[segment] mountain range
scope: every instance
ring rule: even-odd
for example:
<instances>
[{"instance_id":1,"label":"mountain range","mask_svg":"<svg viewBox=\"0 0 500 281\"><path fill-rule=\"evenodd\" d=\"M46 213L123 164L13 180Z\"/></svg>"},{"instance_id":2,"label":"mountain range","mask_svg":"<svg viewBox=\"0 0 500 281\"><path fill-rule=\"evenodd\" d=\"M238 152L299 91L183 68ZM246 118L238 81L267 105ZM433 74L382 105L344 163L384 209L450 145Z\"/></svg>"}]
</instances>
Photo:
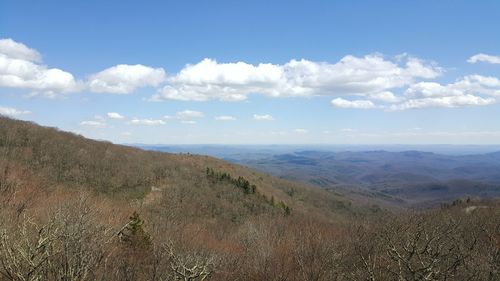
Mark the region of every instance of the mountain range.
<instances>
[{"instance_id":1,"label":"mountain range","mask_svg":"<svg viewBox=\"0 0 500 281\"><path fill-rule=\"evenodd\" d=\"M451 154L438 153L414 150L397 151L395 146L392 151L382 150L362 150L370 147L359 147L355 150L349 151L325 147L288 147L284 146L248 147L239 150L235 147L192 146L187 147L150 146L143 148L164 151L182 150L218 156L228 161L250 167L289 180L305 182L329 190L342 191L353 196L360 195L379 199L391 205L407 207L441 203L461 198L485 198L498 197L500 193L500 152L492 152L477 154L460 154L458 148L439 146L441 151L455 151Z\"/></svg>"}]
</instances>

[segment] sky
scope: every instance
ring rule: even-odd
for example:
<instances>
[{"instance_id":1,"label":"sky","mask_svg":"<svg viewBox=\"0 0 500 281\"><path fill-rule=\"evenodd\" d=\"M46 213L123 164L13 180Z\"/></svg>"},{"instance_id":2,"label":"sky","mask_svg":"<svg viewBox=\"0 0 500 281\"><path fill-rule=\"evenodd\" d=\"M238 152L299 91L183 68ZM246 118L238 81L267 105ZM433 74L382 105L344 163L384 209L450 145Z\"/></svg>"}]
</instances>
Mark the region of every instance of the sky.
<instances>
[{"instance_id":1,"label":"sky","mask_svg":"<svg viewBox=\"0 0 500 281\"><path fill-rule=\"evenodd\" d=\"M292 1L189 1L92 1L52 1L0 0L0 114L57 128L92 138L120 143L163 144L500 144L500 1Z\"/></svg>"}]
</instances>

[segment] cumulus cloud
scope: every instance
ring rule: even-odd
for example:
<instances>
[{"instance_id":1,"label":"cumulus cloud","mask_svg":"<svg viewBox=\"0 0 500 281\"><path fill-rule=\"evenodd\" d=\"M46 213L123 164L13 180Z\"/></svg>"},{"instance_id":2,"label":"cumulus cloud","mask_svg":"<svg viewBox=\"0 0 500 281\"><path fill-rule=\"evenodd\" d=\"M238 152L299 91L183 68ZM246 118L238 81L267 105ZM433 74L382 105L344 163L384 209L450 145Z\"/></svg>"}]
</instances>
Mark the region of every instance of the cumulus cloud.
<instances>
[{"instance_id":1,"label":"cumulus cloud","mask_svg":"<svg viewBox=\"0 0 500 281\"><path fill-rule=\"evenodd\" d=\"M467 62L473 64L479 62L483 62L493 64L500 64L500 56L494 56L481 53L473 56L468 59Z\"/></svg>"},{"instance_id":2,"label":"cumulus cloud","mask_svg":"<svg viewBox=\"0 0 500 281\"><path fill-rule=\"evenodd\" d=\"M39 52L19 42L17 42L9 38L5 39L0 39L0 53L13 59L17 59L34 62L41 62L41 56Z\"/></svg>"},{"instance_id":3,"label":"cumulus cloud","mask_svg":"<svg viewBox=\"0 0 500 281\"><path fill-rule=\"evenodd\" d=\"M224 115L222 116L217 116L216 115L215 120L220 121L235 121L236 119L235 117L231 116Z\"/></svg>"},{"instance_id":4,"label":"cumulus cloud","mask_svg":"<svg viewBox=\"0 0 500 281\"><path fill-rule=\"evenodd\" d=\"M118 113L114 112L109 112L108 114L107 112L107 117L111 119L123 119L126 118L122 115Z\"/></svg>"},{"instance_id":5,"label":"cumulus cloud","mask_svg":"<svg viewBox=\"0 0 500 281\"><path fill-rule=\"evenodd\" d=\"M21 110L14 108L8 107L4 107L0 106L0 115L4 115L14 117L18 116L23 115L31 114L31 112L26 110Z\"/></svg>"},{"instance_id":6,"label":"cumulus cloud","mask_svg":"<svg viewBox=\"0 0 500 281\"><path fill-rule=\"evenodd\" d=\"M498 97L500 97L500 80L495 77L476 75L469 75L458 81L454 83L449 85L450 86L461 90L467 93L476 93Z\"/></svg>"},{"instance_id":7,"label":"cumulus cloud","mask_svg":"<svg viewBox=\"0 0 500 281\"><path fill-rule=\"evenodd\" d=\"M268 114L261 115L255 114L253 116L254 120L263 121L273 121L275 120L274 117Z\"/></svg>"},{"instance_id":8,"label":"cumulus cloud","mask_svg":"<svg viewBox=\"0 0 500 281\"><path fill-rule=\"evenodd\" d=\"M40 64L41 60L41 56L37 51L27 47L23 44L10 39L0 39L0 87L29 89L33 91L32 95L42 95L53 98L58 96L62 93L77 91L79 88L79 84L74 78L72 74L57 68L48 68L47 66Z\"/></svg>"},{"instance_id":9,"label":"cumulus cloud","mask_svg":"<svg viewBox=\"0 0 500 281\"><path fill-rule=\"evenodd\" d=\"M392 92L388 91L382 91L384 92L372 93L374 94L369 94L368 97L369 98L373 100L376 100L388 103L393 103L400 102L401 100L401 98L396 96Z\"/></svg>"},{"instance_id":10,"label":"cumulus cloud","mask_svg":"<svg viewBox=\"0 0 500 281\"><path fill-rule=\"evenodd\" d=\"M123 94L128 94L140 87L157 86L165 80L166 74L163 68L154 68L138 64L136 65L131 65L121 64L106 69L95 74L91 75L87 83L89 88L93 92L100 93Z\"/></svg>"},{"instance_id":11,"label":"cumulus cloud","mask_svg":"<svg viewBox=\"0 0 500 281\"><path fill-rule=\"evenodd\" d=\"M500 80L494 77L490 77L478 75L470 75L462 78L453 83L444 85L434 82L420 82L410 86L405 92L405 101L399 104L394 104L389 107L390 110L396 110L415 109L431 107L448 107L475 106L487 105L495 103L500 95Z\"/></svg>"},{"instance_id":12,"label":"cumulus cloud","mask_svg":"<svg viewBox=\"0 0 500 281\"><path fill-rule=\"evenodd\" d=\"M88 121L83 121L79 124L82 126L92 127L97 128L105 128L106 126L107 125L103 122L94 120L90 120Z\"/></svg>"},{"instance_id":13,"label":"cumulus cloud","mask_svg":"<svg viewBox=\"0 0 500 281\"><path fill-rule=\"evenodd\" d=\"M421 82L410 86L406 91L406 96L410 98L428 98L435 97L454 96L463 95L463 89L457 88L453 85L444 86L438 83L434 82Z\"/></svg>"},{"instance_id":14,"label":"cumulus cloud","mask_svg":"<svg viewBox=\"0 0 500 281\"><path fill-rule=\"evenodd\" d=\"M193 120L182 120L181 123L184 124L193 125L197 124L197 122Z\"/></svg>"},{"instance_id":15,"label":"cumulus cloud","mask_svg":"<svg viewBox=\"0 0 500 281\"><path fill-rule=\"evenodd\" d=\"M498 102L500 98L500 80L495 77L476 75L468 75L450 84L442 84L431 80L441 75L445 71L434 63L404 54L390 59L380 54L373 54L360 57L348 55L333 63L325 62L316 62L304 59L292 60L283 64L234 62L222 63L207 58L195 64L187 65L177 73L167 77L165 70L138 64L134 65L120 64L91 75L84 81L76 80L72 74L58 68L51 68L43 64L42 57L38 51L12 39L0 39L0 87L26 89L32 91L28 96L41 95L52 98L61 96L67 93L85 90L100 93L129 94L142 87L160 87L150 99L154 101L174 100L193 101L219 100L224 101L244 101L251 95L262 95L270 97L303 97L326 96L332 97L331 106L338 108L402 110L431 107L452 107L486 105ZM485 62L500 65L500 57L480 53L468 58L469 63ZM172 119L189 121L204 116L201 112L186 110L164 119ZM110 111L106 117L113 119L124 119L122 115ZM272 116L264 115L254 115L255 120L273 120ZM147 124L159 120L143 119L134 119L139 123ZM219 116L214 119L221 121L235 120L227 116Z\"/></svg>"},{"instance_id":16,"label":"cumulus cloud","mask_svg":"<svg viewBox=\"0 0 500 281\"><path fill-rule=\"evenodd\" d=\"M167 123L163 120L159 119L141 119L135 118L130 121L130 124L139 125L155 126L156 125L164 125Z\"/></svg>"},{"instance_id":17,"label":"cumulus cloud","mask_svg":"<svg viewBox=\"0 0 500 281\"><path fill-rule=\"evenodd\" d=\"M341 98L337 98L333 100L332 99L331 104L332 106L337 108L341 108L362 109L369 109L374 108L376 107L374 103L372 101L368 100L348 100Z\"/></svg>"},{"instance_id":18,"label":"cumulus cloud","mask_svg":"<svg viewBox=\"0 0 500 281\"><path fill-rule=\"evenodd\" d=\"M399 110L416 109L432 107L443 107L447 108L467 106L472 106L487 105L495 103L495 99L491 98L484 98L477 96L467 94L465 95L454 96L436 97L432 98L410 99L400 104L396 105L393 105L389 108L392 110Z\"/></svg>"},{"instance_id":19,"label":"cumulus cloud","mask_svg":"<svg viewBox=\"0 0 500 281\"><path fill-rule=\"evenodd\" d=\"M453 107L473 105L485 105L493 103L500 97L500 83L497 78L474 75L467 76L456 82L447 85L422 80L434 79L442 74L443 70L434 63L425 62L417 58L406 55L401 55L394 59L389 59L378 54L374 54L361 57L347 55L336 63L316 62L305 60L292 60L282 65L265 63L253 65L244 62L220 63L212 59L205 59L196 64L186 66L178 73L166 80L167 85L159 90L151 100L164 100L205 101L210 100L239 101L247 99L249 95L258 94L273 97L297 97L330 96L336 97L330 102L332 106L338 108L367 109L378 108L390 110L399 110L430 107ZM471 58L469 62L486 61L493 62L492 56L477 55ZM272 118L255 115L255 120L271 120ZM393 89L398 92L403 94L395 95Z\"/></svg>"},{"instance_id":20,"label":"cumulus cloud","mask_svg":"<svg viewBox=\"0 0 500 281\"><path fill-rule=\"evenodd\" d=\"M42 64L41 56L37 51L11 39L0 39L0 87L16 88L20 88L32 90L31 96L36 95L41 95L52 98L57 97L64 93L81 91L85 89L98 93L128 94L140 87L156 87L166 80L166 72L161 68L154 68L138 64L132 65L120 64L91 75L88 80L84 82L76 80L71 73L62 70L57 68L50 68Z\"/></svg>"},{"instance_id":21,"label":"cumulus cloud","mask_svg":"<svg viewBox=\"0 0 500 281\"><path fill-rule=\"evenodd\" d=\"M238 101L245 100L250 94L259 94L274 97L307 97L320 95L339 96L350 94L366 96L373 95L412 84L418 78L428 79L437 77L442 73L442 69L432 64L428 64L416 58L406 56L395 61L389 60L377 54L362 57L346 56L336 63L316 62L305 60L292 60L283 65L264 63L254 65L243 62L229 63L220 63L212 59L205 59L196 64L185 66L179 73L168 79L168 85L158 91L151 99L157 101L165 100L204 101L213 99L227 101Z\"/></svg>"}]
</instances>

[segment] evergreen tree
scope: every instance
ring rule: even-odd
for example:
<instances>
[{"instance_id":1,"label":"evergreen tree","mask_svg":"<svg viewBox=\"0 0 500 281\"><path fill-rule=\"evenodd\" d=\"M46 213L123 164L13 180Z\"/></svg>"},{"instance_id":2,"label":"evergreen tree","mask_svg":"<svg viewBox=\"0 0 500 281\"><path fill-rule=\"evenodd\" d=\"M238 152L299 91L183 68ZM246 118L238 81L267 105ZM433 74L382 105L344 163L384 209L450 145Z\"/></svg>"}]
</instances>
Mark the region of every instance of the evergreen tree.
<instances>
[{"instance_id":1,"label":"evergreen tree","mask_svg":"<svg viewBox=\"0 0 500 281\"><path fill-rule=\"evenodd\" d=\"M144 230L143 226L144 222L135 210L132 215L129 219L131 220L129 222L120 233L121 240L128 245L133 248L146 248L150 246L151 242L151 238L149 234Z\"/></svg>"}]
</instances>

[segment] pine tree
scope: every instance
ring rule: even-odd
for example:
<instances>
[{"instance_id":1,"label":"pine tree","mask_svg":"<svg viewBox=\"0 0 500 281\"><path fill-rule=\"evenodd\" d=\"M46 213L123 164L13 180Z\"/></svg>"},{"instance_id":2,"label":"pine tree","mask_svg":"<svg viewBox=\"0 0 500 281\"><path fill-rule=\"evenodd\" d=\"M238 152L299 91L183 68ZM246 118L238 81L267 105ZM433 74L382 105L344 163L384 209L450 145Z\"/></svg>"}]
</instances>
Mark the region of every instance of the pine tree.
<instances>
[{"instance_id":1,"label":"pine tree","mask_svg":"<svg viewBox=\"0 0 500 281\"><path fill-rule=\"evenodd\" d=\"M135 210L132 215L129 219L130 219L129 223L126 226L120 233L121 240L128 245L133 248L146 248L150 246L151 242L151 238L149 234L144 230L143 226L144 222Z\"/></svg>"}]
</instances>

